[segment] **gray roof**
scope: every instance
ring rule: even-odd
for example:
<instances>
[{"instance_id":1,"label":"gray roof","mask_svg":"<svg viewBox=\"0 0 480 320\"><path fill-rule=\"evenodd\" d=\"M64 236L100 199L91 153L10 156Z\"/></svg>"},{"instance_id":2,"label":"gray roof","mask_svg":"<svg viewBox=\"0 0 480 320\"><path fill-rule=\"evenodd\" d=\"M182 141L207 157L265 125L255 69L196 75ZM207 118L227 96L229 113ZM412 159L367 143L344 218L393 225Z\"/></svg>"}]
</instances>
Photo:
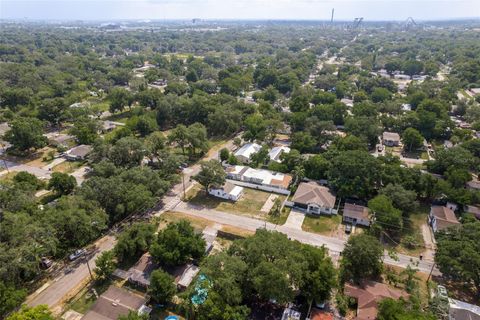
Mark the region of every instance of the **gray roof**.
<instances>
[{"instance_id":1,"label":"gray roof","mask_svg":"<svg viewBox=\"0 0 480 320\"><path fill-rule=\"evenodd\" d=\"M67 151L66 153L70 156L78 157L82 157L82 158L89 154L91 152L92 148L90 145L79 145Z\"/></svg>"},{"instance_id":2,"label":"gray roof","mask_svg":"<svg viewBox=\"0 0 480 320\"><path fill-rule=\"evenodd\" d=\"M292 200L293 202L307 205L313 203L325 207L333 208L335 204L336 198L327 187L321 186L314 182L310 182L308 183L302 182L298 187L296 192Z\"/></svg>"},{"instance_id":3,"label":"gray roof","mask_svg":"<svg viewBox=\"0 0 480 320\"><path fill-rule=\"evenodd\" d=\"M480 307L475 305L470 304L465 302L453 299L449 299L450 305L449 303L450 308L449 313L451 320L480 320Z\"/></svg>"},{"instance_id":4,"label":"gray roof","mask_svg":"<svg viewBox=\"0 0 480 320\"><path fill-rule=\"evenodd\" d=\"M345 205L343 211L343 215L346 216L356 218L356 219L369 220L369 215L368 208L367 208L363 206L349 203L345 203Z\"/></svg>"},{"instance_id":5,"label":"gray roof","mask_svg":"<svg viewBox=\"0 0 480 320\"><path fill-rule=\"evenodd\" d=\"M126 315L131 311L137 311L146 303L146 299L143 297L121 288L111 285L106 292L102 294L91 308L81 319L84 320L115 320L122 315Z\"/></svg>"}]
</instances>

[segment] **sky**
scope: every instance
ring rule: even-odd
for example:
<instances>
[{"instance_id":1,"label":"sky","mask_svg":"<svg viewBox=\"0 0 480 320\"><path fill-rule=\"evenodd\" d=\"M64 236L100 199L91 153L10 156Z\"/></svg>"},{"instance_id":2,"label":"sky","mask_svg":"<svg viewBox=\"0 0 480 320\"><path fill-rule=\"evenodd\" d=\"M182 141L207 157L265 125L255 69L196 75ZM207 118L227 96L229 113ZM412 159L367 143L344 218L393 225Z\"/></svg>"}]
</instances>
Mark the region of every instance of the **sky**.
<instances>
[{"instance_id":1,"label":"sky","mask_svg":"<svg viewBox=\"0 0 480 320\"><path fill-rule=\"evenodd\" d=\"M167 19L252 19L329 20L332 8L335 8L335 20L350 20L356 17L363 17L367 20L404 20L411 16L416 20L443 20L457 18L480 18L480 0L0 0L0 19L63 20L93 20L144 19L160 20Z\"/></svg>"}]
</instances>

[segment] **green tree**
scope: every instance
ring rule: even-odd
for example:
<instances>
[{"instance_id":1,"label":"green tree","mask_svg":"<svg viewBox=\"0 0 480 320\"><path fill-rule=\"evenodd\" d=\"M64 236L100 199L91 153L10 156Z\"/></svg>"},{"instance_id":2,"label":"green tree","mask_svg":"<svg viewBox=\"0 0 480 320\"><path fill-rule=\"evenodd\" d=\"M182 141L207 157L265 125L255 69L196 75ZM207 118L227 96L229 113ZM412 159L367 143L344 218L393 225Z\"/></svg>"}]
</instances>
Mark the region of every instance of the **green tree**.
<instances>
[{"instance_id":1,"label":"green tree","mask_svg":"<svg viewBox=\"0 0 480 320\"><path fill-rule=\"evenodd\" d=\"M416 192L411 190L406 190L403 186L396 184L389 184L380 190L380 194L388 196L392 201L394 206L402 211L406 215L411 213L418 209L419 204L417 200L416 201L417 196Z\"/></svg>"},{"instance_id":2,"label":"green tree","mask_svg":"<svg viewBox=\"0 0 480 320\"><path fill-rule=\"evenodd\" d=\"M377 319L380 320L420 320L434 320L437 318L429 312L424 312L416 305L406 301L402 298L398 300L395 300L390 298L386 298L379 303Z\"/></svg>"},{"instance_id":3,"label":"green tree","mask_svg":"<svg viewBox=\"0 0 480 320\"><path fill-rule=\"evenodd\" d=\"M119 262L128 261L134 261L145 252L148 250L155 237L154 233L156 228L154 224L144 223L136 223L121 233L115 246L114 251L119 261Z\"/></svg>"},{"instance_id":4,"label":"green tree","mask_svg":"<svg viewBox=\"0 0 480 320\"><path fill-rule=\"evenodd\" d=\"M147 320L149 319L149 315L145 314L141 315L137 313L139 312L133 311L128 311L130 312L126 315L123 315L119 316L118 320Z\"/></svg>"},{"instance_id":5,"label":"green tree","mask_svg":"<svg viewBox=\"0 0 480 320\"><path fill-rule=\"evenodd\" d=\"M340 153L332 159L328 175L329 184L335 189L340 197L357 196L362 198L366 198L374 194L375 191L380 182L381 173L381 169L379 160L370 155L368 152L362 151L345 151Z\"/></svg>"},{"instance_id":6,"label":"green tree","mask_svg":"<svg viewBox=\"0 0 480 320\"><path fill-rule=\"evenodd\" d=\"M183 156L184 154L185 156L185 147L187 146L188 142L188 131L186 126L181 124L172 129L168 137L168 139L170 143L174 142L181 148Z\"/></svg>"},{"instance_id":7,"label":"green tree","mask_svg":"<svg viewBox=\"0 0 480 320\"><path fill-rule=\"evenodd\" d=\"M305 173L306 177L310 178L315 180L326 179L328 170L330 165L329 161L325 157L321 155L315 155L310 157L305 161L303 165L305 169Z\"/></svg>"},{"instance_id":8,"label":"green tree","mask_svg":"<svg viewBox=\"0 0 480 320\"><path fill-rule=\"evenodd\" d=\"M343 281L347 281L352 280L357 283L365 279L375 279L381 275L383 268L383 264L382 260L383 256L383 247L379 241L375 237L365 234L360 234L358 235L354 235L349 238L342 253L341 266L341 273Z\"/></svg>"},{"instance_id":9,"label":"green tree","mask_svg":"<svg viewBox=\"0 0 480 320\"><path fill-rule=\"evenodd\" d=\"M14 286L10 284L0 281L0 317L2 318L4 317L22 303L26 296L26 289L18 289Z\"/></svg>"},{"instance_id":10,"label":"green tree","mask_svg":"<svg viewBox=\"0 0 480 320\"><path fill-rule=\"evenodd\" d=\"M55 191L58 195L64 195L72 193L75 188L77 185L76 178L66 173L59 172L55 172L51 174L51 178L48 185L48 188Z\"/></svg>"},{"instance_id":11,"label":"green tree","mask_svg":"<svg viewBox=\"0 0 480 320\"><path fill-rule=\"evenodd\" d=\"M372 101L376 103L381 102L385 102L385 101L390 99L391 98L391 94L390 91L385 88L382 88L378 87L374 89L371 95L371 97Z\"/></svg>"},{"instance_id":12,"label":"green tree","mask_svg":"<svg viewBox=\"0 0 480 320\"><path fill-rule=\"evenodd\" d=\"M123 88L113 88L108 95L108 99L110 100L110 112L123 111L126 105L130 106L133 102L133 96L130 92Z\"/></svg>"},{"instance_id":13,"label":"green tree","mask_svg":"<svg viewBox=\"0 0 480 320\"><path fill-rule=\"evenodd\" d=\"M96 266L93 270L97 277L100 281L104 281L108 280L115 270L116 269L115 252L112 250L108 250L110 251L105 251L101 254L98 257L95 261Z\"/></svg>"},{"instance_id":14,"label":"green tree","mask_svg":"<svg viewBox=\"0 0 480 320\"><path fill-rule=\"evenodd\" d=\"M4 139L12 144L15 149L22 151L27 151L30 149L37 149L46 146L48 141L47 137L43 136L43 129L42 122L35 118L18 118L10 123L10 130L5 133Z\"/></svg>"},{"instance_id":15,"label":"green tree","mask_svg":"<svg viewBox=\"0 0 480 320\"><path fill-rule=\"evenodd\" d=\"M97 120L86 117L81 117L74 120L73 126L70 130L70 134L74 135L79 144L93 144L98 137L98 131L100 130L100 126Z\"/></svg>"},{"instance_id":16,"label":"green tree","mask_svg":"<svg viewBox=\"0 0 480 320\"><path fill-rule=\"evenodd\" d=\"M145 115L140 117L139 117L137 122L135 128L142 137L144 137L148 135L158 129L158 126L156 120L149 116Z\"/></svg>"},{"instance_id":17,"label":"green tree","mask_svg":"<svg viewBox=\"0 0 480 320\"><path fill-rule=\"evenodd\" d=\"M6 320L54 320L54 318L46 305L39 305L35 307L28 307L25 305L18 311L13 313L6 318Z\"/></svg>"},{"instance_id":18,"label":"green tree","mask_svg":"<svg viewBox=\"0 0 480 320\"><path fill-rule=\"evenodd\" d=\"M190 156L195 156L198 149L202 154L208 151L209 147L207 133L207 131L204 125L200 123L194 123L187 128L187 137L188 145L190 152Z\"/></svg>"},{"instance_id":19,"label":"green tree","mask_svg":"<svg viewBox=\"0 0 480 320\"><path fill-rule=\"evenodd\" d=\"M211 159L213 160L205 161L201 162L201 169L199 173L192 178L202 185L205 189L206 196L208 192L211 186L216 186L218 187L223 186L226 180L226 174L221 164L217 160Z\"/></svg>"},{"instance_id":20,"label":"green tree","mask_svg":"<svg viewBox=\"0 0 480 320\"><path fill-rule=\"evenodd\" d=\"M21 185L27 188L33 188L34 190L38 190L42 189L45 185L45 183L41 180L36 177L36 176L25 171L21 171L16 174L13 178L14 183L20 185Z\"/></svg>"},{"instance_id":21,"label":"green tree","mask_svg":"<svg viewBox=\"0 0 480 320\"><path fill-rule=\"evenodd\" d=\"M402 135L402 140L403 144L407 147L409 151L415 150L423 146L423 143L424 139L420 132L417 130L413 128L406 128Z\"/></svg>"},{"instance_id":22,"label":"green tree","mask_svg":"<svg viewBox=\"0 0 480 320\"><path fill-rule=\"evenodd\" d=\"M219 157L222 162L228 160L228 159L230 155L230 153L228 149L226 148L222 148L219 153Z\"/></svg>"},{"instance_id":23,"label":"green tree","mask_svg":"<svg viewBox=\"0 0 480 320\"><path fill-rule=\"evenodd\" d=\"M435 261L443 275L459 282L466 283L470 283L474 285L477 291L477 295L480 295L480 242L477 240L480 235L480 222L467 223L458 228L453 228L445 232L440 232L436 235L437 245L437 250L435 256Z\"/></svg>"},{"instance_id":24,"label":"green tree","mask_svg":"<svg viewBox=\"0 0 480 320\"><path fill-rule=\"evenodd\" d=\"M163 305L168 304L176 293L176 287L174 282L174 278L167 273L160 269L152 271L150 279L150 284L148 289L148 293L155 302Z\"/></svg>"},{"instance_id":25,"label":"green tree","mask_svg":"<svg viewBox=\"0 0 480 320\"><path fill-rule=\"evenodd\" d=\"M196 233L190 223L186 220L182 220L176 223L170 223L164 230L160 231L155 242L151 245L150 252L153 258L159 263L165 266L170 267L177 266L185 263L190 259L198 259L202 258L205 252L205 240L200 236L202 235Z\"/></svg>"},{"instance_id":26,"label":"green tree","mask_svg":"<svg viewBox=\"0 0 480 320\"><path fill-rule=\"evenodd\" d=\"M124 137L117 141L114 146L110 149L109 158L115 165L125 167L131 167L138 166L143 159L145 152L144 146L142 142L138 139L133 137Z\"/></svg>"},{"instance_id":27,"label":"green tree","mask_svg":"<svg viewBox=\"0 0 480 320\"><path fill-rule=\"evenodd\" d=\"M373 226L379 230L385 231L389 236L394 237L398 237L401 232L403 227L403 223L402 212L394 207L391 199L385 195L379 195L372 199L368 203L368 207L374 216L375 217L374 221Z\"/></svg>"}]
</instances>

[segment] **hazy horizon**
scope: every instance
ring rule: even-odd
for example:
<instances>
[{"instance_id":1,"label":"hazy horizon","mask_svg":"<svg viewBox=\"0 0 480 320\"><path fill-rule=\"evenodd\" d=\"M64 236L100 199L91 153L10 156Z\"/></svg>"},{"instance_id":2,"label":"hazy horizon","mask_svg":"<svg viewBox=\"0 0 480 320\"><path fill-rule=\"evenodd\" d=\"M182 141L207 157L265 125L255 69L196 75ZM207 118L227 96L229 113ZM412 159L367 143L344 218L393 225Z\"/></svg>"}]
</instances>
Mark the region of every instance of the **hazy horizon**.
<instances>
[{"instance_id":1,"label":"hazy horizon","mask_svg":"<svg viewBox=\"0 0 480 320\"><path fill-rule=\"evenodd\" d=\"M363 17L368 21L402 21L409 17L419 20L451 20L480 18L480 0L327 0L178 0L101 0L97 1L87 0L0 0L0 19L21 20L25 19L38 20L92 20L102 21L115 20L183 20L195 18L210 20L329 20L332 8L335 8L335 20L342 21L347 21L357 17Z\"/></svg>"}]
</instances>

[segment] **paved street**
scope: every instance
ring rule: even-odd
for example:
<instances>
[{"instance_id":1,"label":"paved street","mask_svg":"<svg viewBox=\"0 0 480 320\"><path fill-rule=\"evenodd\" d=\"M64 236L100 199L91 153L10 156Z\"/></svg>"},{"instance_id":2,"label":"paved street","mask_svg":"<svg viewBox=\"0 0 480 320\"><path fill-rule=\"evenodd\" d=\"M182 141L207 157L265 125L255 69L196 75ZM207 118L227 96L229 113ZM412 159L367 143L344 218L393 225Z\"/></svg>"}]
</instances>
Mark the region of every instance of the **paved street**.
<instances>
[{"instance_id":1,"label":"paved street","mask_svg":"<svg viewBox=\"0 0 480 320\"><path fill-rule=\"evenodd\" d=\"M59 307L61 303L70 298L69 293L75 291L75 289L80 289L79 286L83 285L87 278L89 280L89 273L87 265L84 261L77 261L75 266L70 273L64 274L52 280L49 286L44 286L31 295L27 299L27 304L30 306L35 306L41 304L46 304L55 312L57 307ZM115 238L112 236L106 236L98 241L97 241L96 249L93 254L90 255L89 262L91 270L95 267L95 261L99 254L105 251L110 250L115 246Z\"/></svg>"},{"instance_id":2,"label":"paved street","mask_svg":"<svg viewBox=\"0 0 480 320\"><path fill-rule=\"evenodd\" d=\"M77 293L89 280L89 276L88 269L85 263L74 264L72 266L72 272L63 275L51 281L35 292L28 297L26 303L31 306L42 304L47 304L57 315L61 310L62 303ZM181 201L180 197L183 196L183 184L181 180L179 183L173 186L170 192L161 199L163 205L161 210L156 214L159 215L165 211L172 210ZM90 267L93 269L95 265L95 260L98 255L103 252L111 249L116 245L116 240L114 236L108 235L97 241L95 255L89 259ZM184 174L185 188L188 189L193 183L189 178L198 173L201 165L197 164L184 170ZM204 160L218 158L218 151L224 147L231 149L233 146L233 139L223 144L218 146L213 150L208 153ZM72 174L76 179L80 185L84 180L84 176L86 167L81 167Z\"/></svg>"},{"instance_id":3,"label":"paved street","mask_svg":"<svg viewBox=\"0 0 480 320\"><path fill-rule=\"evenodd\" d=\"M184 202L180 202L173 210L213 221L220 224L229 225L239 228L254 231L259 228L265 228L269 230L275 230L284 233L290 238L308 244L316 246L326 246L334 257L344 250L345 241L335 238L329 237L307 232L297 228L293 228L286 225L280 226L260 220L219 211L207 209L201 209ZM405 268L410 264L417 263L420 272L429 273L434 262L425 260L421 261L417 258L401 254L398 254L398 262L391 258L385 253L384 258L384 262L388 264ZM435 269L433 274L439 274L439 271Z\"/></svg>"},{"instance_id":4,"label":"paved street","mask_svg":"<svg viewBox=\"0 0 480 320\"><path fill-rule=\"evenodd\" d=\"M0 172L0 176L7 174L10 170L10 172L16 172L25 171L34 175L38 178L41 179L49 179L52 173L48 170L23 164L18 163L6 160L0 160L0 170L4 170ZM8 170L6 168L7 166Z\"/></svg>"}]
</instances>

